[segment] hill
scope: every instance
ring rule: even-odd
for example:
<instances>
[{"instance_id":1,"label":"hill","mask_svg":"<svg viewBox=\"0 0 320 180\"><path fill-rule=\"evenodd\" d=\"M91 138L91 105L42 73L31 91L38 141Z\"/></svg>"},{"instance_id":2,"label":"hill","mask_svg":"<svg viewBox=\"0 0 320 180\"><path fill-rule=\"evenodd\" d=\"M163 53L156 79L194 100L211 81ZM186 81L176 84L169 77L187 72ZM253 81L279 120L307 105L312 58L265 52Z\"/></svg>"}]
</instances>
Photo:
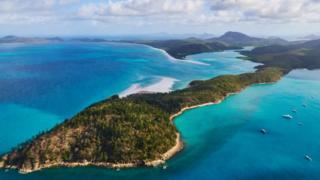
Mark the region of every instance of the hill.
<instances>
[{"instance_id":1,"label":"hill","mask_svg":"<svg viewBox=\"0 0 320 180\"><path fill-rule=\"evenodd\" d=\"M217 38L212 38L207 41L220 42L227 43L227 44L235 46L263 46L276 44L281 45L287 44L289 43L285 40L278 38L267 38L269 39L262 38L258 38L249 36L245 34L238 32L234 32L230 31Z\"/></svg>"}]
</instances>

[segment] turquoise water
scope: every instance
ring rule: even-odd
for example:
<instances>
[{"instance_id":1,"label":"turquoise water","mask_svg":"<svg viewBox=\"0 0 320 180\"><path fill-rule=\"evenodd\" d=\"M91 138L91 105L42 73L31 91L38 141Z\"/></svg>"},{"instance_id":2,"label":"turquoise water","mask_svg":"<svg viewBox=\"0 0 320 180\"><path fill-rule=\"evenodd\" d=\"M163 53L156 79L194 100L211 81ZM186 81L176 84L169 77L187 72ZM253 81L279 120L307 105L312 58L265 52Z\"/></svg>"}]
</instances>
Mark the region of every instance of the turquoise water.
<instances>
[{"instance_id":1,"label":"turquoise water","mask_svg":"<svg viewBox=\"0 0 320 180\"><path fill-rule=\"evenodd\" d=\"M22 176L15 171L0 171L0 179L87 179L91 178L112 179L234 179L320 179L320 143L319 139L320 131L319 119L320 115L320 71L295 70L277 84L267 85L257 85L249 88L241 93L230 97L220 104L191 110L176 118L175 123L182 135L185 145L184 150L167 163L168 167L165 171L161 168L141 168L117 171L100 168L89 167L85 168L61 168L49 169ZM206 53L187 57L190 59L208 64L202 65L170 60L161 52L145 46L124 44L48 44L44 45L0 45L0 130L0 153L8 151L12 147L41 131L51 127L74 114L91 103L122 91L134 83L145 85L156 82L159 76L171 77L181 81L175 84L174 89L184 87L191 79L204 79L222 74L235 74L252 71L256 64L238 59L239 53L231 51L215 53ZM291 113L292 109L298 110L293 120L285 120L280 116ZM263 135L258 131L262 128L266 129L269 134ZM303 157L307 154L314 160L310 162Z\"/></svg>"},{"instance_id":2,"label":"turquoise water","mask_svg":"<svg viewBox=\"0 0 320 180\"><path fill-rule=\"evenodd\" d=\"M311 80L302 76L300 71L295 71L278 83L273 85L257 85L249 88L240 94L232 96L218 106L210 106L189 111L177 118L175 122L181 132L187 147L183 154L186 156L180 159L193 171L184 172L184 175L191 179L197 177L223 179L320 179L320 155L319 151L320 147L320 126L319 122L320 112L320 99L319 95L320 85L320 71L309 72L302 70L306 76L311 74L319 80ZM284 114L293 114L294 120L287 120L280 117ZM263 135L258 131L263 128L268 131L268 135ZM307 161L304 157L306 154L312 157L312 162ZM291 113L293 109L297 109L297 114ZM306 108L301 105L307 104Z\"/></svg>"}]
</instances>

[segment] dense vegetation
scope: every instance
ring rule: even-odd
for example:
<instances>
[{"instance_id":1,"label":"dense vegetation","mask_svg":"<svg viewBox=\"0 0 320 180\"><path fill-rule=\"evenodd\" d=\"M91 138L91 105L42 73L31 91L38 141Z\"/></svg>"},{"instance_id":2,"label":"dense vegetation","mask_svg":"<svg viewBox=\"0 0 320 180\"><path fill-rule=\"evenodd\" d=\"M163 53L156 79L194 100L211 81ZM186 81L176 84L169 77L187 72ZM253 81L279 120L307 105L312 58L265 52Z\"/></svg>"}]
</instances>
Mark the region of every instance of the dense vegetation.
<instances>
[{"instance_id":1,"label":"dense vegetation","mask_svg":"<svg viewBox=\"0 0 320 180\"><path fill-rule=\"evenodd\" d=\"M193 81L188 88L168 93L146 94L137 94L121 99L117 96L113 96L107 100L97 103L89 107L72 118L57 126L48 132L42 133L33 139L19 146L6 155L2 156L1 162L4 168L12 166L24 170L35 170L49 164L71 162L88 162L133 163L139 165L143 165L145 161L152 160L159 158L175 144L176 134L177 131L174 126L169 120L169 116L179 111L184 107L220 100L229 93L238 91L252 84L257 83L273 82L279 80L283 74L282 69L272 68L268 68L253 73L249 73L238 75L227 75L218 77L204 81Z\"/></svg>"},{"instance_id":2,"label":"dense vegetation","mask_svg":"<svg viewBox=\"0 0 320 180\"><path fill-rule=\"evenodd\" d=\"M255 62L264 63L258 68L273 67L279 67L287 70L288 72L293 69L302 68L313 69L320 68L320 40L309 41L304 43L289 45L285 46L277 45L262 47L256 48L251 51L246 51L240 52L244 55L248 56L250 60Z\"/></svg>"}]
</instances>

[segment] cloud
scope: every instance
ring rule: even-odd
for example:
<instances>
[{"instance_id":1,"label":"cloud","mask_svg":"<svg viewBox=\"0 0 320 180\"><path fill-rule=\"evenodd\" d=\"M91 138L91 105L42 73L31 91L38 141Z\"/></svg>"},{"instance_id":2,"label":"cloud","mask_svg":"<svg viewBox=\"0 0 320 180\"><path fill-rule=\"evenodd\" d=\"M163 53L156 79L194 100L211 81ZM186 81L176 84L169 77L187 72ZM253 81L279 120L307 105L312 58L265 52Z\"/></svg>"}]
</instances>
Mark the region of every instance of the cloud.
<instances>
[{"instance_id":1,"label":"cloud","mask_svg":"<svg viewBox=\"0 0 320 180\"><path fill-rule=\"evenodd\" d=\"M186 25L194 25L205 26L209 24L238 23L284 23L297 22L320 23L320 0L107 0L82 1L77 0L0 0L0 23L4 24L17 23L37 23L68 22L81 21L86 22L113 23L129 25L139 25L166 24L177 25L181 24Z\"/></svg>"},{"instance_id":2,"label":"cloud","mask_svg":"<svg viewBox=\"0 0 320 180\"><path fill-rule=\"evenodd\" d=\"M79 11L79 15L86 17L97 15L98 16L144 16L163 15L182 14L195 12L201 10L203 1L201 0L163 0L159 1L151 0L127 0L125 1L110 1L107 3L92 3L86 4L81 7Z\"/></svg>"},{"instance_id":3,"label":"cloud","mask_svg":"<svg viewBox=\"0 0 320 180\"><path fill-rule=\"evenodd\" d=\"M78 2L78 0L27 0L29 1L23 0L0 0L0 23L4 23L8 24L13 23L32 23L47 22L56 20L67 14L62 14L58 13L59 9L64 6L67 6L74 3Z\"/></svg>"},{"instance_id":4,"label":"cloud","mask_svg":"<svg viewBox=\"0 0 320 180\"><path fill-rule=\"evenodd\" d=\"M116 19L127 20L133 23L138 19L143 20L143 19L152 21L156 23L162 22L183 24L190 23L194 25L204 25L207 23L226 23L230 22L237 23L247 22L270 23L309 22L320 23L320 18L319 14L320 10L320 0L314 0L244 0L163 0L159 1L151 0L124 0L120 1L110 1L106 3L91 3L82 5L78 12L79 18L101 21L105 21L109 22Z\"/></svg>"},{"instance_id":5,"label":"cloud","mask_svg":"<svg viewBox=\"0 0 320 180\"><path fill-rule=\"evenodd\" d=\"M213 14L219 16L218 13L223 12L229 14L234 14L234 12L237 12L238 20L241 21L259 21L263 22L267 21L271 23L274 22L303 22L316 21L320 22L319 10L320 10L320 0L258 0L260 1L252 0L224 0L216 1L212 0L210 3Z\"/></svg>"}]
</instances>

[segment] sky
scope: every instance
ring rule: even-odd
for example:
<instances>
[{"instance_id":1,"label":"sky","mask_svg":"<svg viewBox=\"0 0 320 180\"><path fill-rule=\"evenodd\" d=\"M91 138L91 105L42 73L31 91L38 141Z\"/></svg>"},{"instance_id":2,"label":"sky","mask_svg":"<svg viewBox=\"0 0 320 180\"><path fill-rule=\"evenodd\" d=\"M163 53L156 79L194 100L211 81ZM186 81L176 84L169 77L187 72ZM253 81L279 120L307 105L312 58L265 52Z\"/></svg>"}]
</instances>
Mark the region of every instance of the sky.
<instances>
[{"instance_id":1,"label":"sky","mask_svg":"<svg viewBox=\"0 0 320 180\"><path fill-rule=\"evenodd\" d=\"M320 34L320 0L0 0L0 35L24 35L35 36L58 35L72 36L81 35L106 36L113 35L148 34L159 33L182 34L191 33L198 34L207 33L219 35L227 31L237 31L260 36L292 36L297 35Z\"/></svg>"}]
</instances>

